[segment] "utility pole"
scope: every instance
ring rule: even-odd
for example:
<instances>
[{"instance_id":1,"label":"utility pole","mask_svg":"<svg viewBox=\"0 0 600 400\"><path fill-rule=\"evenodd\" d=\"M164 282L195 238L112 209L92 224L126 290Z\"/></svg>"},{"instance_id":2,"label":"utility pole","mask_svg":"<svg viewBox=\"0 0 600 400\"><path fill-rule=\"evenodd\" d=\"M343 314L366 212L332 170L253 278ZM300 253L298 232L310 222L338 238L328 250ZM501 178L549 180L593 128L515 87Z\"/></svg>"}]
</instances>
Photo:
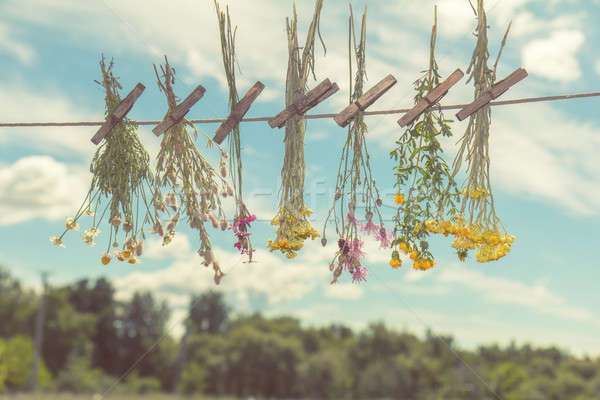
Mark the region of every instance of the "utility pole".
<instances>
[{"instance_id":1,"label":"utility pole","mask_svg":"<svg viewBox=\"0 0 600 400\"><path fill-rule=\"evenodd\" d=\"M43 289L36 319L34 338L34 351L30 379L30 389L33 393L37 390L38 380L38 361L42 350L43 338L43 330L45 319L46 298L48 286L47 282L48 276L47 271L41 272L42 287Z\"/></svg>"}]
</instances>

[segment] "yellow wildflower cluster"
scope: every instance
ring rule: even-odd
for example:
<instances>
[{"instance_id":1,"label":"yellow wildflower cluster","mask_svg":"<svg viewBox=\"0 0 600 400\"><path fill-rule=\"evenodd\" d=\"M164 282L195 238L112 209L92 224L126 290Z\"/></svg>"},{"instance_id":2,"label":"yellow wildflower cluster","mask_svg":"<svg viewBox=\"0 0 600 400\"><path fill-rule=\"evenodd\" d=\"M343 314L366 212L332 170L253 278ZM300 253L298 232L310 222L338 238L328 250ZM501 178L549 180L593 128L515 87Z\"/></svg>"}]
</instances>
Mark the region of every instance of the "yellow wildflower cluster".
<instances>
[{"instance_id":1,"label":"yellow wildflower cluster","mask_svg":"<svg viewBox=\"0 0 600 400\"><path fill-rule=\"evenodd\" d=\"M404 254L409 255L410 259L413 260L413 268L419 270L426 270L432 268L436 264L433 260L420 257L419 252L411 248L411 246L404 242L399 242L399 248ZM399 257L399 253L396 249L392 253L392 258L389 263L393 268L401 267L402 263Z\"/></svg>"},{"instance_id":2,"label":"yellow wildflower cluster","mask_svg":"<svg viewBox=\"0 0 600 400\"><path fill-rule=\"evenodd\" d=\"M143 249L143 241L136 242L133 238L130 237L124 240L124 248L118 251L114 251L112 255L108 253L104 253L101 257L101 261L103 265L107 265L111 260L114 257L123 262L127 261L128 263L133 264L139 263L141 262L138 257L142 255Z\"/></svg>"},{"instance_id":3,"label":"yellow wildflower cluster","mask_svg":"<svg viewBox=\"0 0 600 400\"><path fill-rule=\"evenodd\" d=\"M441 222L430 220L426 222L426 229L432 233L440 233L446 236L450 234L456 237L452 243L452 247L456 248L458 256L461 261L465 259L467 250L473 250L477 249L476 253L477 261L484 262L497 260L507 254L510 250L515 237L509 234L504 235L497 229L484 229L481 225L477 224L468 225L462 217L458 216L454 218L454 222L446 220Z\"/></svg>"},{"instance_id":4,"label":"yellow wildflower cluster","mask_svg":"<svg viewBox=\"0 0 600 400\"><path fill-rule=\"evenodd\" d=\"M402 262L399 257L399 254L397 250L394 250L392 253L392 257L389 263L392 268L398 268L402 266Z\"/></svg>"},{"instance_id":5,"label":"yellow wildflower cluster","mask_svg":"<svg viewBox=\"0 0 600 400\"><path fill-rule=\"evenodd\" d=\"M313 240L321 235L311 226L306 217L311 215L313 211L305 206L303 206L299 216L295 216L286 209L282 207L279 213L272 220L270 225L279 226L276 232L278 238L274 241L268 240L267 245L271 251L278 250L285 254L287 258L293 258L297 255L297 251L303 247L303 242L310 237Z\"/></svg>"},{"instance_id":6,"label":"yellow wildflower cluster","mask_svg":"<svg viewBox=\"0 0 600 400\"><path fill-rule=\"evenodd\" d=\"M97 236L100 232L96 227L92 227L92 228L86 230L81 236L82 240L86 243L92 247L96 245L97 244L93 241L95 236Z\"/></svg>"},{"instance_id":7,"label":"yellow wildflower cluster","mask_svg":"<svg viewBox=\"0 0 600 400\"><path fill-rule=\"evenodd\" d=\"M479 188L477 189L471 189L468 191L468 195L469 197L474 199L478 199L481 197L485 197L490 195L490 191L489 191L484 188ZM467 195L467 189L466 188L462 190L462 195Z\"/></svg>"}]
</instances>

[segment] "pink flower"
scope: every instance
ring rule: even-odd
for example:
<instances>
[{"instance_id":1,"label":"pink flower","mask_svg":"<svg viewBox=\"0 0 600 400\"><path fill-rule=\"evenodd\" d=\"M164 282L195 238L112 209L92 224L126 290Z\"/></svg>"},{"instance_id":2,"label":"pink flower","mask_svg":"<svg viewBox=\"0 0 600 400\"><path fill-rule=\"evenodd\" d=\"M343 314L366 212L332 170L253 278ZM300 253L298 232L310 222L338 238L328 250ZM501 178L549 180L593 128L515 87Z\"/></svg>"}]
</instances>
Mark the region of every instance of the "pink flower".
<instances>
[{"instance_id":1,"label":"pink flower","mask_svg":"<svg viewBox=\"0 0 600 400\"><path fill-rule=\"evenodd\" d=\"M345 218L347 222L355 225L358 224L358 221L355 216L353 212L348 212Z\"/></svg>"},{"instance_id":2,"label":"pink flower","mask_svg":"<svg viewBox=\"0 0 600 400\"><path fill-rule=\"evenodd\" d=\"M381 228L376 234L375 239L380 242L380 247L383 248L391 247L391 242L393 235L392 231L387 231L383 228Z\"/></svg>"},{"instance_id":3,"label":"pink flower","mask_svg":"<svg viewBox=\"0 0 600 400\"><path fill-rule=\"evenodd\" d=\"M362 225L361 228L362 231L366 231L369 234L373 234L371 233L377 232L381 229L379 225L375 224L370 218L368 221L368 222Z\"/></svg>"},{"instance_id":4,"label":"pink flower","mask_svg":"<svg viewBox=\"0 0 600 400\"><path fill-rule=\"evenodd\" d=\"M359 282L362 281L366 281L367 273L368 275L368 270L367 266L362 267L358 266L354 271L352 275L353 283Z\"/></svg>"},{"instance_id":5,"label":"pink flower","mask_svg":"<svg viewBox=\"0 0 600 400\"><path fill-rule=\"evenodd\" d=\"M361 249L362 249L363 242L362 241L358 239L354 239L350 246L349 256L357 260L359 260L364 254Z\"/></svg>"}]
</instances>

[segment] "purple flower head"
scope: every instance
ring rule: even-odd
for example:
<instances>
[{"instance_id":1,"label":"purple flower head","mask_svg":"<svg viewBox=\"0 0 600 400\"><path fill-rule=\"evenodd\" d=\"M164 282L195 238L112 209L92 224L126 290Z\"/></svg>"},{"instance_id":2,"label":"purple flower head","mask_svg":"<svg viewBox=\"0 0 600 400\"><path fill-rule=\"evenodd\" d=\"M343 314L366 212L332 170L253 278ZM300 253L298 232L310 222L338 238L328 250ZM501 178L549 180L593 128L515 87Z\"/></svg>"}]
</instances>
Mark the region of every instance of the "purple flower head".
<instances>
[{"instance_id":1,"label":"purple flower head","mask_svg":"<svg viewBox=\"0 0 600 400\"><path fill-rule=\"evenodd\" d=\"M357 260L358 260L365 254L362 252L362 248L363 242L359 239L354 239L351 245L349 251L350 249L349 255Z\"/></svg>"},{"instance_id":2,"label":"purple flower head","mask_svg":"<svg viewBox=\"0 0 600 400\"><path fill-rule=\"evenodd\" d=\"M367 266L363 266L363 267L358 266L354 271L352 274L353 283L359 282L362 281L366 281L367 273L368 275L368 270Z\"/></svg>"},{"instance_id":3,"label":"purple flower head","mask_svg":"<svg viewBox=\"0 0 600 400\"><path fill-rule=\"evenodd\" d=\"M373 223L373 222L370 218L367 223L363 224L362 223L361 229L362 231L366 231L369 234L371 234L380 230L380 226L377 224Z\"/></svg>"},{"instance_id":4,"label":"purple flower head","mask_svg":"<svg viewBox=\"0 0 600 400\"><path fill-rule=\"evenodd\" d=\"M358 220L356 218L353 211L349 211L346 216L346 218L345 216L346 222L356 225L358 224Z\"/></svg>"},{"instance_id":5,"label":"purple flower head","mask_svg":"<svg viewBox=\"0 0 600 400\"><path fill-rule=\"evenodd\" d=\"M383 248L391 247L391 242L393 235L392 231L387 231L383 228L381 228L376 234L375 239L380 242L380 247Z\"/></svg>"}]
</instances>

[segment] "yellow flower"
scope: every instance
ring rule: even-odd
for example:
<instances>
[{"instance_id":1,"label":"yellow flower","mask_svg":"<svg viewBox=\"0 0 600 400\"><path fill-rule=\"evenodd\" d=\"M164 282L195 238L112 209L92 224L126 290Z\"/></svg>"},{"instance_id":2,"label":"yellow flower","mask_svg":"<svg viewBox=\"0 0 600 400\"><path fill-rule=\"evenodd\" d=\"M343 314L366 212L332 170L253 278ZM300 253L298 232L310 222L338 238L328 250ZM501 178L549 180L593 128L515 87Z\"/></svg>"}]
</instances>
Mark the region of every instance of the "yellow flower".
<instances>
[{"instance_id":1,"label":"yellow flower","mask_svg":"<svg viewBox=\"0 0 600 400\"><path fill-rule=\"evenodd\" d=\"M404 195L402 194L396 194L394 197L394 201L395 203L400 205L404 203Z\"/></svg>"},{"instance_id":2,"label":"yellow flower","mask_svg":"<svg viewBox=\"0 0 600 400\"><path fill-rule=\"evenodd\" d=\"M134 264L142 262L138 259L134 257L127 260L129 262L127 263Z\"/></svg>"},{"instance_id":3,"label":"yellow flower","mask_svg":"<svg viewBox=\"0 0 600 400\"><path fill-rule=\"evenodd\" d=\"M106 265L111 261L112 257L110 254L106 253L104 253L101 257L101 261L103 265Z\"/></svg>"},{"instance_id":4,"label":"yellow flower","mask_svg":"<svg viewBox=\"0 0 600 400\"><path fill-rule=\"evenodd\" d=\"M425 270L432 268L432 267L437 263L430 259L426 259L422 260L422 269Z\"/></svg>"},{"instance_id":5,"label":"yellow flower","mask_svg":"<svg viewBox=\"0 0 600 400\"><path fill-rule=\"evenodd\" d=\"M101 232L101 231L96 228L98 227L93 227L85 231L86 235L88 233L95 237L96 236Z\"/></svg>"},{"instance_id":6,"label":"yellow flower","mask_svg":"<svg viewBox=\"0 0 600 400\"><path fill-rule=\"evenodd\" d=\"M50 241L54 244L60 247L65 248L65 246L60 238L56 237L50 237Z\"/></svg>"},{"instance_id":7,"label":"yellow flower","mask_svg":"<svg viewBox=\"0 0 600 400\"><path fill-rule=\"evenodd\" d=\"M81 236L83 241L92 247L96 245L95 241L94 243L93 240L94 236L90 233L87 230L86 233L82 235Z\"/></svg>"},{"instance_id":8,"label":"yellow flower","mask_svg":"<svg viewBox=\"0 0 600 400\"><path fill-rule=\"evenodd\" d=\"M414 251L410 253L410 259L414 260L416 259L418 255L416 251L415 253Z\"/></svg>"},{"instance_id":9,"label":"yellow flower","mask_svg":"<svg viewBox=\"0 0 600 400\"><path fill-rule=\"evenodd\" d=\"M295 257L296 257L297 253L293 251L290 251L286 253L286 257L289 259L291 259Z\"/></svg>"},{"instance_id":10,"label":"yellow flower","mask_svg":"<svg viewBox=\"0 0 600 400\"><path fill-rule=\"evenodd\" d=\"M468 254L468 251L465 249L458 249L457 251L457 255L460 261L464 262Z\"/></svg>"},{"instance_id":11,"label":"yellow flower","mask_svg":"<svg viewBox=\"0 0 600 400\"><path fill-rule=\"evenodd\" d=\"M89 209L88 208L85 212L86 215L90 216L94 216L96 215L95 212Z\"/></svg>"},{"instance_id":12,"label":"yellow flower","mask_svg":"<svg viewBox=\"0 0 600 400\"><path fill-rule=\"evenodd\" d=\"M73 218L67 218L66 221L66 228L70 230L72 229L77 230L79 230L79 225L75 222Z\"/></svg>"},{"instance_id":13,"label":"yellow flower","mask_svg":"<svg viewBox=\"0 0 600 400\"><path fill-rule=\"evenodd\" d=\"M402 266L402 263L400 259L396 258L392 258L389 262L390 266L394 268L397 268Z\"/></svg>"}]
</instances>

